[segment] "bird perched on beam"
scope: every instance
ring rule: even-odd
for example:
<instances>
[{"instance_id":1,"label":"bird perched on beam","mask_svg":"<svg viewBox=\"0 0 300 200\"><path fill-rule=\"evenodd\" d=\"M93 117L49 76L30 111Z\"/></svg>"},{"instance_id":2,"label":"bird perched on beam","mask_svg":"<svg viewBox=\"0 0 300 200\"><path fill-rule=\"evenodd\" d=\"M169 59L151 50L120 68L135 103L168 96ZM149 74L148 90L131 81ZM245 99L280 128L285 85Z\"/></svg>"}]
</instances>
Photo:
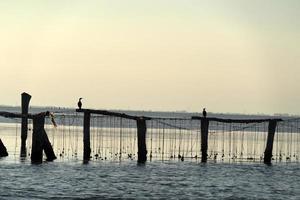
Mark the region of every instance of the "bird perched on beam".
<instances>
[{"instance_id":1,"label":"bird perched on beam","mask_svg":"<svg viewBox=\"0 0 300 200\"><path fill-rule=\"evenodd\" d=\"M82 102L80 101L84 98L79 98L78 104L77 104L79 109L83 108L82 107Z\"/></svg>"},{"instance_id":2,"label":"bird perched on beam","mask_svg":"<svg viewBox=\"0 0 300 200\"><path fill-rule=\"evenodd\" d=\"M206 118L207 114L206 110L205 109L207 108L203 108L203 112L202 113L204 118Z\"/></svg>"}]
</instances>

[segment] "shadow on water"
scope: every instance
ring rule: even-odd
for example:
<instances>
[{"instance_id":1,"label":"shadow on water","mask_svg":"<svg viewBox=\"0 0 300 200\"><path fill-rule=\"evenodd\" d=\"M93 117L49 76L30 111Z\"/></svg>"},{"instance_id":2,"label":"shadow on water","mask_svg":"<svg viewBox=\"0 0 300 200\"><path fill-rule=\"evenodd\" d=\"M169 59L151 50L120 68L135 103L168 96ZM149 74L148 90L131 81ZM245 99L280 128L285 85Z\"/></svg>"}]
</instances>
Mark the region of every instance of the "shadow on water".
<instances>
[{"instance_id":1,"label":"shadow on water","mask_svg":"<svg viewBox=\"0 0 300 200\"><path fill-rule=\"evenodd\" d=\"M146 167L146 162L137 162L137 166L140 167Z\"/></svg>"},{"instance_id":2,"label":"shadow on water","mask_svg":"<svg viewBox=\"0 0 300 200\"><path fill-rule=\"evenodd\" d=\"M25 163L27 160L28 159L24 156L22 156L21 155L20 160L21 163Z\"/></svg>"}]
</instances>

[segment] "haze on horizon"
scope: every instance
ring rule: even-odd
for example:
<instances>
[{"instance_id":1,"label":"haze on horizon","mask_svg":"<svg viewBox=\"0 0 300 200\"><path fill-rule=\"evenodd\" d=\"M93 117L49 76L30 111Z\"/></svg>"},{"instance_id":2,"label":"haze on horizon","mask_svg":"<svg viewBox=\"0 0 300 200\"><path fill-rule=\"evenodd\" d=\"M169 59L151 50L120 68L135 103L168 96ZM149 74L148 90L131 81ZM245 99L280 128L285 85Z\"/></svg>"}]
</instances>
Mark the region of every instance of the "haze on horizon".
<instances>
[{"instance_id":1,"label":"haze on horizon","mask_svg":"<svg viewBox=\"0 0 300 200\"><path fill-rule=\"evenodd\" d=\"M50 106L75 107L79 97L84 97L84 107L112 109L153 110L169 111L182 110L199 112L204 107L213 112L250 113L281 113L300 114L299 106L300 76L300 1L296 0L254 0L250 1L232 0L227 1L167 0L142 1L138 0L108 0L68 1L64 0L44 1L20 1L0 1L0 61L1 77L0 82L1 100L0 105L20 105L20 92L25 91L33 95L31 105Z\"/></svg>"}]
</instances>

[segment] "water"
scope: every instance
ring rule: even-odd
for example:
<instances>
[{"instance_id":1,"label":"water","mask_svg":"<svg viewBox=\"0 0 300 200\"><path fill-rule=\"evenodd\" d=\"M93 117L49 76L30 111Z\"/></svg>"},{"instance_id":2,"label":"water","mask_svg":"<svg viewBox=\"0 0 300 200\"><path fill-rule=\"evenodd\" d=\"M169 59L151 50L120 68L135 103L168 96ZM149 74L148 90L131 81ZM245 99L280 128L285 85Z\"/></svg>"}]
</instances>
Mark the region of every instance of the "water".
<instances>
[{"instance_id":1,"label":"water","mask_svg":"<svg viewBox=\"0 0 300 200\"><path fill-rule=\"evenodd\" d=\"M110 198L163 199L300 199L300 165L293 163L277 164L269 166L258 163L212 163L202 164L194 162L161 162L157 161L153 162L149 162L144 165L137 165L135 161L115 162L95 162L85 165L80 162L54 162L44 163L40 165L32 165L28 162L23 163L6 158L0 160L1 163L0 168L1 175L0 190L0 199L106 199Z\"/></svg>"},{"instance_id":2,"label":"water","mask_svg":"<svg viewBox=\"0 0 300 200\"><path fill-rule=\"evenodd\" d=\"M108 160L95 159L94 156L89 164L82 164L82 127L59 126L56 130L46 125L48 135L58 159L53 162L45 162L39 165L31 165L29 157L21 161L19 157L20 143L20 128L18 124L0 124L0 135L9 152L9 157L0 159L0 199L121 199L251 199L300 199L300 165L298 159L293 162L280 162L275 160L271 166L264 165L259 159L255 162L245 162L229 159L216 161L212 159L206 164L202 164L199 159L187 159L183 162L169 157L170 153L177 155L181 144L181 154L185 156L199 154L200 142L198 132L183 131L182 135L176 130L177 140L174 140L174 129L149 129L149 134L147 140L148 152L151 148L151 135L153 136L152 149L157 155L157 159L148 162L144 165L137 165L136 159L126 159L126 153L136 153L136 129L126 127L121 131L118 127L112 128L92 129L91 139L99 142L91 143L93 156L100 145L100 152L107 156ZM259 133L249 132L245 139L245 153L256 157L263 152L266 136ZM227 134L217 137L216 132L211 133L209 146L221 149L224 141L227 153L235 149L241 152L240 141L243 137L243 132L237 132L237 140L229 140L233 143L229 145ZM277 152L276 148L299 155L299 136L290 138L298 138L297 142L293 146L277 145L273 146ZM31 131L29 131L27 143L28 153L30 153L31 137ZM122 159L118 159L120 151L125 151ZM125 139L120 144L120 138ZM257 143L255 147L253 137ZM65 153L60 157L63 149ZM253 154L254 149L257 153ZM74 156L75 151L78 155Z\"/></svg>"}]
</instances>

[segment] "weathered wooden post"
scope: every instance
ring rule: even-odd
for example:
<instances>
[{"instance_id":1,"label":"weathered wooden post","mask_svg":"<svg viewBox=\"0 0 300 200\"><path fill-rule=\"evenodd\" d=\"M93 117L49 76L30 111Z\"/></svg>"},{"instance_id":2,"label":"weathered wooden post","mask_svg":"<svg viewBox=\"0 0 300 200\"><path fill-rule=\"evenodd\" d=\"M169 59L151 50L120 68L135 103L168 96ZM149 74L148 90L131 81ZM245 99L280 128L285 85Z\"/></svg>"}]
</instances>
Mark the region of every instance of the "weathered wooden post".
<instances>
[{"instance_id":1,"label":"weathered wooden post","mask_svg":"<svg viewBox=\"0 0 300 200\"><path fill-rule=\"evenodd\" d=\"M207 155L208 145L208 134L209 120L206 118L202 118L201 121L201 149L202 155L201 162L207 162L207 158L208 154Z\"/></svg>"},{"instance_id":2,"label":"weathered wooden post","mask_svg":"<svg viewBox=\"0 0 300 200\"><path fill-rule=\"evenodd\" d=\"M276 129L277 124L277 120L270 120L269 123L268 128L268 132L266 148L264 154L264 163L267 164L271 164L272 156L273 145L274 137Z\"/></svg>"},{"instance_id":3,"label":"weathered wooden post","mask_svg":"<svg viewBox=\"0 0 300 200\"><path fill-rule=\"evenodd\" d=\"M84 148L83 157L84 163L88 163L88 162L90 159L91 148L90 147L90 115L91 115L89 111L87 110L88 111L84 111L84 126L83 130L84 134L83 140Z\"/></svg>"},{"instance_id":4,"label":"weathered wooden post","mask_svg":"<svg viewBox=\"0 0 300 200\"><path fill-rule=\"evenodd\" d=\"M31 159L32 163L42 163L43 155L43 144L42 137L44 126L44 117L40 115L35 115L37 116L33 117L33 127L32 140L32 144Z\"/></svg>"},{"instance_id":5,"label":"weathered wooden post","mask_svg":"<svg viewBox=\"0 0 300 200\"><path fill-rule=\"evenodd\" d=\"M7 150L3 143L1 139L0 140L0 157L3 157L8 156Z\"/></svg>"},{"instance_id":6,"label":"weathered wooden post","mask_svg":"<svg viewBox=\"0 0 300 200\"><path fill-rule=\"evenodd\" d=\"M25 116L23 118L22 116L21 129L21 157L26 157L26 143L28 128L28 118L29 117ZM24 93L21 94L21 104L22 114L24 115L28 115L28 110L29 104L31 97L32 96L28 94L24 92Z\"/></svg>"},{"instance_id":7,"label":"weathered wooden post","mask_svg":"<svg viewBox=\"0 0 300 200\"><path fill-rule=\"evenodd\" d=\"M32 146L31 159L32 163L41 163L43 159L43 151L44 149L47 159L45 160L49 161L52 161L56 159L52 146L49 140L45 130L44 128L45 120L45 116L49 115L49 112L45 112L47 113L42 113L38 114L33 117L33 127L32 142Z\"/></svg>"},{"instance_id":8,"label":"weathered wooden post","mask_svg":"<svg viewBox=\"0 0 300 200\"><path fill-rule=\"evenodd\" d=\"M137 130L138 148L138 163L145 163L147 159L146 139L146 133L147 129L146 124L146 120L142 117L140 117L136 119L137 125Z\"/></svg>"},{"instance_id":9,"label":"weathered wooden post","mask_svg":"<svg viewBox=\"0 0 300 200\"><path fill-rule=\"evenodd\" d=\"M43 140L43 149L45 153L47 158L46 160L48 161L52 161L56 159L58 157L56 157L51 144L47 135L46 131L43 128L43 136L42 134Z\"/></svg>"}]
</instances>

